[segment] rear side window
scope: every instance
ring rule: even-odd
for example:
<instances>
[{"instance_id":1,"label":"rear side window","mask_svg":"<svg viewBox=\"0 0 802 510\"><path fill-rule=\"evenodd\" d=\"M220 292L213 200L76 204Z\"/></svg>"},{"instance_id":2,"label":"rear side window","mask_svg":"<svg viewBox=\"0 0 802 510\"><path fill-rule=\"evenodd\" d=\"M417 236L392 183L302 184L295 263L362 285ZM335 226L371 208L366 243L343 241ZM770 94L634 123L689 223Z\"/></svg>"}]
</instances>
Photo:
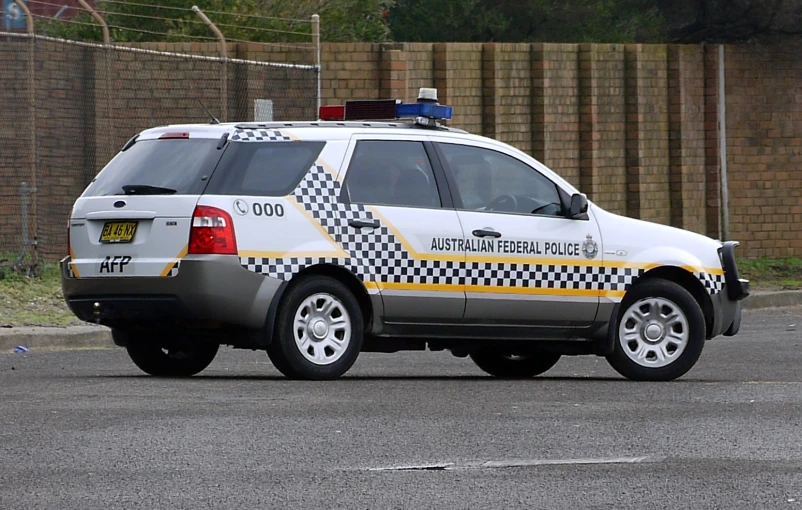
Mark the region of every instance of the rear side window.
<instances>
[{"instance_id":1,"label":"rear side window","mask_svg":"<svg viewBox=\"0 0 802 510\"><path fill-rule=\"evenodd\" d=\"M166 139L139 141L113 158L86 189L84 196L103 196L131 194L201 194L219 159L221 152L217 150L217 139Z\"/></svg>"},{"instance_id":2,"label":"rear side window","mask_svg":"<svg viewBox=\"0 0 802 510\"><path fill-rule=\"evenodd\" d=\"M285 196L295 189L315 161L325 145L325 142L274 142L232 142L223 157L218 170L207 188L206 193L225 195Z\"/></svg>"}]
</instances>

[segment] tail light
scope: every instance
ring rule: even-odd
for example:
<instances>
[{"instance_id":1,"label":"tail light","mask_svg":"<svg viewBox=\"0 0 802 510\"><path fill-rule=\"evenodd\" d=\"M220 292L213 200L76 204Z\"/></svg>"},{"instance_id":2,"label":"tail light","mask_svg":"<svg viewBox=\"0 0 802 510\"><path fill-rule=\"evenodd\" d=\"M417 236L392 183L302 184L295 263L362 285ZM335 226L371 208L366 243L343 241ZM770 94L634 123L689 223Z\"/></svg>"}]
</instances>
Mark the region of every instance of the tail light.
<instances>
[{"instance_id":1,"label":"tail light","mask_svg":"<svg viewBox=\"0 0 802 510\"><path fill-rule=\"evenodd\" d=\"M236 255L237 251L236 238L232 218L228 213L218 208L207 206L196 206L193 216L188 249L188 254L203 254Z\"/></svg>"}]
</instances>

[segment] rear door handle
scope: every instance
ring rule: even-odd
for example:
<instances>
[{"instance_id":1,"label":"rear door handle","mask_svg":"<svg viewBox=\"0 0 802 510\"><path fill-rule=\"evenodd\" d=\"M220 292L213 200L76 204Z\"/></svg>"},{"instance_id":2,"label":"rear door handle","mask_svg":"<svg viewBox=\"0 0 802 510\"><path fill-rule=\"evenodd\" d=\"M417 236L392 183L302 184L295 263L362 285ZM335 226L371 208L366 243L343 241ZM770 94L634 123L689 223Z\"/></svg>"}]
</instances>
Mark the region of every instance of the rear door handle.
<instances>
[{"instance_id":1,"label":"rear door handle","mask_svg":"<svg viewBox=\"0 0 802 510\"><path fill-rule=\"evenodd\" d=\"M476 237L488 237L501 238L502 234L493 230L485 229L477 229L471 233Z\"/></svg>"},{"instance_id":2,"label":"rear door handle","mask_svg":"<svg viewBox=\"0 0 802 510\"><path fill-rule=\"evenodd\" d=\"M351 227L358 228L377 228L381 225L378 219L368 220L364 220L356 219L350 221L349 224Z\"/></svg>"}]
</instances>

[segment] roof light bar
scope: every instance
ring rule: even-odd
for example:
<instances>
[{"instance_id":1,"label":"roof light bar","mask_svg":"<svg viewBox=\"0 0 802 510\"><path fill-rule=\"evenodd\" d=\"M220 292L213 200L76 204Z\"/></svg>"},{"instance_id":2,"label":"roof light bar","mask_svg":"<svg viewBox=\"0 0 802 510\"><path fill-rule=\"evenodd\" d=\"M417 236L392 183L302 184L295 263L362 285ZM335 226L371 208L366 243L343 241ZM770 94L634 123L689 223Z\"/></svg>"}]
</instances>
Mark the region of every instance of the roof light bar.
<instances>
[{"instance_id":1,"label":"roof light bar","mask_svg":"<svg viewBox=\"0 0 802 510\"><path fill-rule=\"evenodd\" d=\"M435 89L422 89L417 103L403 103L398 100L347 100L344 105L329 105L320 107L319 120L339 121L393 120L411 118L418 124L430 127L437 126L437 120L451 120L453 113L452 107L437 103L437 93Z\"/></svg>"},{"instance_id":2,"label":"roof light bar","mask_svg":"<svg viewBox=\"0 0 802 510\"><path fill-rule=\"evenodd\" d=\"M345 105L329 105L327 106L321 106L319 113L319 119L326 121L341 121L345 120Z\"/></svg>"}]
</instances>

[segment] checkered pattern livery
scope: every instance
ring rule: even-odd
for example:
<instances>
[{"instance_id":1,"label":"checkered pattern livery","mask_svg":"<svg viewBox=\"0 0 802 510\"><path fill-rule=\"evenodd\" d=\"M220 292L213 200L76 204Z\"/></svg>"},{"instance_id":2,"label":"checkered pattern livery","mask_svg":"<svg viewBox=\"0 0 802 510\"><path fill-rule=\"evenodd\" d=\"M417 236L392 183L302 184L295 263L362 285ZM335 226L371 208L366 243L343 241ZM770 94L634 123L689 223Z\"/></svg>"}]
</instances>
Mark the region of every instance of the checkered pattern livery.
<instances>
[{"instance_id":1,"label":"checkered pattern livery","mask_svg":"<svg viewBox=\"0 0 802 510\"><path fill-rule=\"evenodd\" d=\"M274 259L247 257L241 258L241 265L250 271L285 280L310 266L325 263L338 265L349 269L364 281L404 284L426 284L583 290L626 291L644 273L643 269L568 265L487 263L416 260L405 249L400 241L383 224L369 233L349 227L348 223L355 219L371 221L375 218L363 205L339 203L338 199L341 190L340 183L320 165L314 165L291 196L311 214L348 255L348 258L289 258ZM696 274L711 293L719 292L724 278L704 273Z\"/></svg>"},{"instance_id":2,"label":"checkered pattern livery","mask_svg":"<svg viewBox=\"0 0 802 510\"><path fill-rule=\"evenodd\" d=\"M176 261L167 276L170 277L176 277L179 271L180 261Z\"/></svg>"},{"instance_id":3,"label":"checkered pattern livery","mask_svg":"<svg viewBox=\"0 0 802 510\"><path fill-rule=\"evenodd\" d=\"M271 141L292 141L292 138L283 134L281 131L272 129L244 129L235 131L231 138L232 141L256 142Z\"/></svg>"},{"instance_id":4,"label":"checkered pattern livery","mask_svg":"<svg viewBox=\"0 0 802 510\"><path fill-rule=\"evenodd\" d=\"M350 269L364 281L372 281L397 283L436 284L451 284L460 285L464 283L464 270L458 262L415 260L404 248L386 226L381 226L368 234L347 226L350 221L357 219L370 221L375 218L363 205L354 204L348 205L338 202L340 183L321 166L315 165L298 186L292 195L321 225L350 257L346 259L324 259L304 258L266 259L242 258L242 265L252 271L287 280L304 268L319 263L333 263Z\"/></svg>"},{"instance_id":5,"label":"checkered pattern livery","mask_svg":"<svg viewBox=\"0 0 802 510\"><path fill-rule=\"evenodd\" d=\"M467 265L467 286L478 286L588 290L626 291L644 271L640 269L565 265L525 264L483 263L469 263Z\"/></svg>"},{"instance_id":6,"label":"checkered pattern livery","mask_svg":"<svg viewBox=\"0 0 802 510\"><path fill-rule=\"evenodd\" d=\"M695 275L702 283L709 294L713 295L722 291L725 282L724 279L724 275L715 275L703 272L696 272Z\"/></svg>"}]
</instances>

